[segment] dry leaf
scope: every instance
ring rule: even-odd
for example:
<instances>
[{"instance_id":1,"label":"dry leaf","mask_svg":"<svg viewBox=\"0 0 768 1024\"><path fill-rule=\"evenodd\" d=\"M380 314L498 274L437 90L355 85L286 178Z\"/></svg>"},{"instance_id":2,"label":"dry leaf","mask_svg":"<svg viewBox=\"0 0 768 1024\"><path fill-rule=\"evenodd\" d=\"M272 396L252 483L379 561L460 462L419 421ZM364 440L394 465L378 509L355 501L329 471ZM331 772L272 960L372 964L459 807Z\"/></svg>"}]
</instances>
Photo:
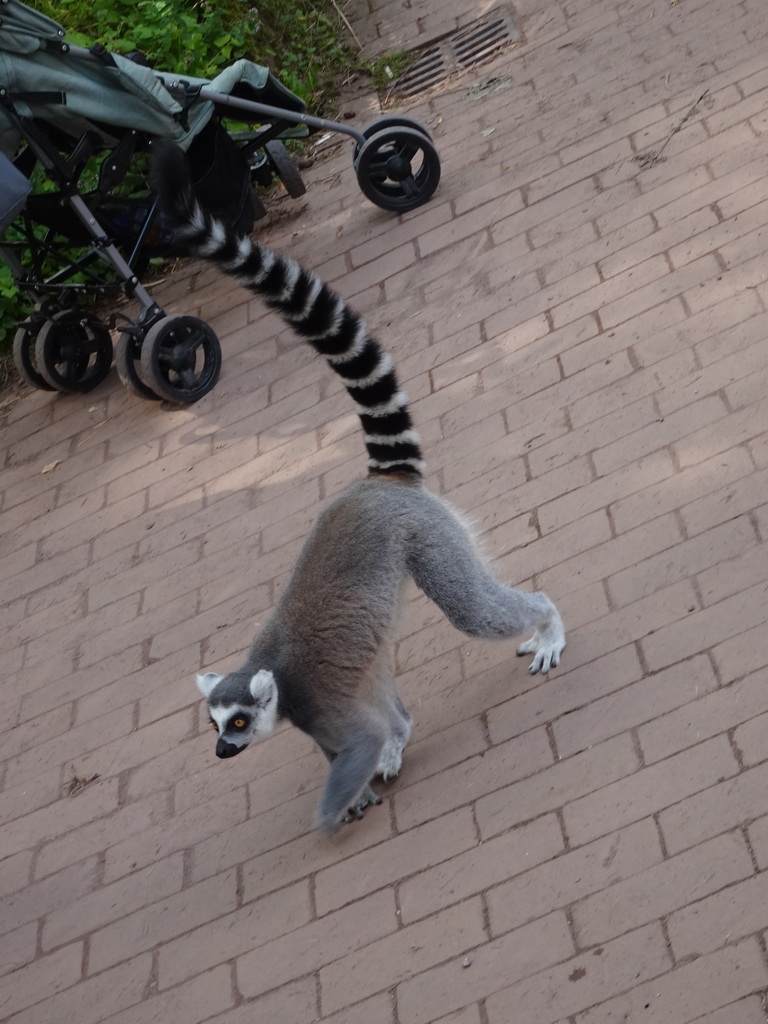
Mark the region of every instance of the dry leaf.
<instances>
[{"instance_id":1,"label":"dry leaf","mask_svg":"<svg viewBox=\"0 0 768 1024\"><path fill-rule=\"evenodd\" d=\"M61 460L56 460L44 466L40 475L48 473L55 469L59 464Z\"/></svg>"},{"instance_id":2,"label":"dry leaf","mask_svg":"<svg viewBox=\"0 0 768 1024\"><path fill-rule=\"evenodd\" d=\"M68 792L70 796L74 796L81 792L88 785L100 777L98 773L93 774L90 778L80 777L73 773L73 776L68 785Z\"/></svg>"}]
</instances>

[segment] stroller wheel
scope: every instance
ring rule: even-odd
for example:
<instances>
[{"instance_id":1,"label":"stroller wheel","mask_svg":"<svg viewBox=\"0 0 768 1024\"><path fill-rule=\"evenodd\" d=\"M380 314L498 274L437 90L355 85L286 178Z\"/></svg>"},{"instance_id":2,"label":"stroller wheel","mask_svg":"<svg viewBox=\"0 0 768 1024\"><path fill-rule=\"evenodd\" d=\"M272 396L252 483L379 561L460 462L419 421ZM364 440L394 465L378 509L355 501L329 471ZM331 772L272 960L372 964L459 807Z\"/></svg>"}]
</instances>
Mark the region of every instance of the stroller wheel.
<instances>
[{"instance_id":1,"label":"stroller wheel","mask_svg":"<svg viewBox=\"0 0 768 1024\"><path fill-rule=\"evenodd\" d=\"M174 315L161 320L148 331L141 348L142 375L160 397L179 404L193 403L201 398L214 387L221 369L221 347L216 334L206 322L194 316Z\"/></svg>"},{"instance_id":2,"label":"stroller wheel","mask_svg":"<svg viewBox=\"0 0 768 1024\"><path fill-rule=\"evenodd\" d=\"M273 173L271 165L264 151L258 151L251 157L250 168L250 174L252 182L268 189L273 179Z\"/></svg>"},{"instance_id":3,"label":"stroller wheel","mask_svg":"<svg viewBox=\"0 0 768 1024\"><path fill-rule=\"evenodd\" d=\"M31 321L21 325L14 335L13 344L13 357L16 368L22 378L29 384L41 390L52 391L56 390L42 375L38 370L35 355L35 344L37 335L43 323Z\"/></svg>"},{"instance_id":4,"label":"stroller wheel","mask_svg":"<svg viewBox=\"0 0 768 1024\"><path fill-rule=\"evenodd\" d=\"M293 198L297 198L305 194L306 190L305 184L285 145L280 140L273 140L265 143L264 147L270 162L276 173L283 183L289 195Z\"/></svg>"},{"instance_id":5,"label":"stroller wheel","mask_svg":"<svg viewBox=\"0 0 768 1024\"><path fill-rule=\"evenodd\" d=\"M114 352L115 364L119 379L128 390L145 399L156 400L160 398L140 377L139 372L142 338L138 337L127 331L122 331L116 344Z\"/></svg>"},{"instance_id":6,"label":"stroller wheel","mask_svg":"<svg viewBox=\"0 0 768 1024\"><path fill-rule=\"evenodd\" d=\"M394 127L403 127L410 128L419 132L431 140L431 134L418 122L405 116L395 115L386 115L376 119L365 126L362 130L362 135L367 139L380 132L386 129ZM354 159L356 160L361 147L360 144L355 144Z\"/></svg>"},{"instance_id":7,"label":"stroller wheel","mask_svg":"<svg viewBox=\"0 0 768 1024\"><path fill-rule=\"evenodd\" d=\"M112 365L113 349L109 331L101 322L77 309L60 311L44 323L37 336L35 350L36 363L40 373L51 387L62 392L81 393L90 391L105 379Z\"/></svg>"},{"instance_id":8,"label":"stroller wheel","mask_svg":"<svg viewBox=\"0 0 768 1024\"><path fill-rule=\"evenodd\" d=\"M400 213L409 211L425 203L434 193L440 180L441 166L437 151L428 136L412 128L394 126L372 134L361 147L353 164L361 191L375 204L384 209Z\"/></svg>"}]
</instances>

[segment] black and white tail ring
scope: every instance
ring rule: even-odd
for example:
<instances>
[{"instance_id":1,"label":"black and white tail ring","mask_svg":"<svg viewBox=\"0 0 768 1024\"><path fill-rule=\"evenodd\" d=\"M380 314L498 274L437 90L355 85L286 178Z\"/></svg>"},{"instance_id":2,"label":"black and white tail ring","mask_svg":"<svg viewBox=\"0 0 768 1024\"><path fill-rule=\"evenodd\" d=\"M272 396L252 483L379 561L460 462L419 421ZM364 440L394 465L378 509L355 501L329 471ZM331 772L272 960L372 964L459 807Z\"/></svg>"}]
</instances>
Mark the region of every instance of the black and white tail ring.
<instances>
[{"instance_id":1,"label":"black and white tail ring","mask_svg":"<svg viewBox=\"0 0 768 1024\"><path fill-rule=\"evenodd\" d=\"M376 474L421 476L424 467L419 436L413 427L405 395L398 383L389 354L384 352L359 315L313 273L247 237L241 237L203 209L194 196L185 157L179 149L166 143L156 146L154 179L161 206L179 240L194 254L211 261L263 299L273 309L324 358L341 379L351 397L362 424L368 456L369 472Z\"/></svg>"}]
</instances>

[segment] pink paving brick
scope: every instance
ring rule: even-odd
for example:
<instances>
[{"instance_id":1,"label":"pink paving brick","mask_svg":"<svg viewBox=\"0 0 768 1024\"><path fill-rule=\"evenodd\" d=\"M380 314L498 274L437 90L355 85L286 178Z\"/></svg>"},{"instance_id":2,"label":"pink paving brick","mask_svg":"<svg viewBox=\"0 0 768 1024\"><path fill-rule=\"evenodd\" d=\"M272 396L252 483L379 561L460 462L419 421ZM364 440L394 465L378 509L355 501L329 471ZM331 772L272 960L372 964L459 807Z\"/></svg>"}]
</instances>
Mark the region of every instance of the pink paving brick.
<instances>
[{"instance_id":1,"label":"pink paving brick","mask_svg":"<svg viewBox=\"0 0 768 1024\"><path fill-rule=\"evenodd\" d=\"M720 736L662 762L645 768L635 774L612 783L571 803L564 811L566 827L576 842L581 842L643 817L659 808L675 804L685 797L738 772L738 765L725 736Z\"/></svg>"},{"instance_id":2,"label":"pink paving brick","mask_svg":"<svg viewBox=\"0 0 768 1024\"><path fill-rule=\"evenodd\" d=\"M304 1021L317 1019L317 999L315 978L309 977L281 987L264 996L237 1006L233 1009L224 1009L233 1000L231 978L229 979L230 999L225 998L215 1017L216 1024L250 1024L255 1019L275 1020L283 1017L287 1024L303 1024ZM178 987L158 997L159 1005L168 1008L167 1012L171 1014L170 1008L179 995ZM230 968L223 967L202 976L203 981L211 975L222 974ZM371 1020L379 1024L372 1009ZM381 1018L386 1024L390 1024L391 1014L389 1018Z\"/></svg>"},{"instance_id":3,"label":"pink paving brick","mask_svg":"<svg viewBox=\"0 0 768 1024\"><path fill-rule=\"evenodd\" d=\"M674 1021L683 1020L692 1021L705 1014L752 992L763 988L768 977L768 973L758 945L754 938L737 945L719 950L662 977L646 983L577 1017L578 1024L618 1024L634 1015L653 1009L653 1019L670 1024Z\"/></svg>"},{"instance_id":4,"label":"pink paving brick","mask_svg":"<svg viewBox=\"0 0 768 1024\"><path fill-rule=\"evenodd\" d=\"M724 934L732 942L752 933L765 929L764 874L754 878L746 879L710 896L705 896L694 904L672 914L669 919L670 938L676 958L681 959L694 953L698 954L719 948Z\"/></svg>"},{"instance_id":5,"label":"pink paving brick","mask_svg":"<svg viewBox=\"0 0 768 1024\"><path fill-rule=\"evenodd\" d=\"M730 684L712 692L714 681L711 668L707 664L703 681L691 674L695 689L691 701L639 728L638 735L646 761L655 761L699 742L725 729L736 728L735 739L745 763L752 764L764 760L761 745L753 746L768 710L761 673L747 677L736 684ZM676 667L676 674L680 676L683 666ZM685 666L693 670L693 663L686 661Z\"/></svg>"},{"instance_id":6,"label":"pink paving brick","mask_svg":"<svg viewBox=\"0 0 768 1024\"><path fill-rule=\"evenodd\" d=\"M159 984L161 989L175 986L187 979L258 945L262 945L309 923L313 915L308 882L301 882L231 912L218 915L216 923L217 942L210 943L210 923L206 923L163 945L159 959Z\"/></svg>"},{"instance_id":7,"label":"pink paving brick","mask_svg":"<svg viewBox=\"0 0 768 1024\"><path fill-rule=\"evenodd\" d=\"M736 891L744 891L745 897L751 886L745 882L731 889L727 887L752 875L753 867L743 836L737 833L717 838L651 867L576 904L572 910L576 935L581 946L590 947L606 941L614 935L637 927L657 918L668 918L668 924L678 918L703 920L704 910L712 901L704 898L710 893L725 890L719 894L722 903L727 903ZM688 954L680 950L685 942L681 939L679 945L673 940L672 947L677 960ZM677 905L695 901L693 905L678 912ZM699 953L704 951L704 940L700 940ZM740 936L756 929L746 928ZM681 935L685 924L680 920Z\"/></svg>"},{"instance_id":8,"label":"pink paving brick","mask_svg":"<svg viewBox=\"0 0 768 1024\"><path fill-rule=\"evenodd\" d=\"M764 871L768 863L768 817L761 817L750 826L748 830L748 835L754 851L757 863L760 869Z\"/></svg>"},{"instance_id":9,"label":"pink paving brick","mask_svg":"<svg viewBox=\"0 0 768 1024\"><path fill-rule=\"evenodd\" d=\"M518 1008L524 1005L540 1024L554 1024L586 1007L602 1001L638 982L650 978L656 979L670 966L661 928L659 924L635 930L625 936L538 973L532 977L503 988L489 997L486 1004L489 1022L496 1024L512 1019Z\"/></svg>"},{"instance_id":10,"label":"pink paving brick","mask_svg":"<svg viewBox=\"0 0 768 1024\"><path fill-rule=\"evenodd\" d=\"M130 1008L130 1012L137 1012L137 1004L143 999L149 984L151 973L151 956L144 954L101 974L72 985L56 995L46 998L41 987L35 994L35 1004L28 1009L6 1019L14 1024L22 1024L27 1021L37 1024L52 1024L59 1019L75 1018L85 1024L96 1024ZM53 958L72 947L63 947Z\"/></svg>"},{"instance_id":11,"label":"pink paving brick","mask_svg":"<svg viewBox=\"0 0 768 1024\"><path fill-rule=\"evenodd\" d=\"M418 973L425 971L435 964L460 956L483 942L486 937L483 921L483 907L478 897L447 909L421 922L416 923L320 969L321 1007L326 1014L357 1001L374 991L391 987L413 975L414 967Z\"/></svg>"},{"instance_id":12,"label":"pink paving brick","mask_svg":"<svg viewBox=\"0 0 768 1024\"><path fill-rule=\"evenodd\" d=\"M763 1024L764 1017L763 1001L761 995L754 995L696 1019L696 1024Z\"/></svg>"},{"instance_id":13,"label":"pink paving brick","mask_svg":"<svg viewBox=\"0 0 768 1024\"><path fill-rule=\"evenodd\" d=\"M512 644L467 639L410 587L396 654L401 689L416 722L401 774L364 818L328 840L310 828L326 764L305 735L285 729L232 763L216 760L193 673L234 667L268 612L322 503L365 470L358 424L337 380L261 303L201 263L182 264L156 291L168 308L206 316L223 339L224 365L218 387L199 404L172 410L128 396L113 375L88 397L17 390L0 407L0 563L4 671L0 699L0 1008L12 1024L253 1024L641 1024L763 1024L768 843L768 704L765 697L768 470L764 148L768 103L765 12L759 1L685 0L648 7L619 0L518 0L518 44L401 108L431 131L444 164L440 189L429 204L401 217L375 210L359 193L345 145L306 170L308 194L257 236L323 274L359 305L396 362L425 443L429 485L475 518L501 577L556 598L570 632L561 667L545 678L529 677ZM371 0L346 8L368 57L418 45L472 22L488 5ZM355 97L356 126L379 113L378 98L363 85Z\"/></svg>"},{"instance_id":14,"label":"pink paving brick","mask_svg":"<svg viewBox=\"0 0 768 1024\"><path fill-rule=\"evenodd\" d=\"M30 922L3 935L3 946L0 955L0 975L10 974L34 960L37 953L37 926L35 922Z\"/></svg>"},{"instance_id":15,"label":"pink paving brick","mask_svg":"<svg viewBox=\"0 0 768 1024\"><path fill-rule=\"evenodd\" d=\"M565 960L571 955L573 948L564 913L550 915L505 936L479 947L470 954L471 965L462 970L462 959L457 958L400 984L397 990L400 1019L409 1024L425 1024L453 1010L485 997L517 979L528 977L543 966Z\"/></svg>"},{"instance_id":16,"label":"pink paving brick","mask_svg":"<svg viewBox=\"0 0 768 1024\"><path fill-rule=\"evenodd\" d=\"M538 729L525 734L515 741L497 746L480 756L398 792L395 798L395 810L400 828L406 830L454 806L477 800L498 787L499 781L527 777L537 778L535 774L552 763L552 752L544 730Z\"/></svg>"},{"instance_id":17,"label":"pink paving brick","mask_svg":"<svg viewBox=\"0 0 768 1024\"><path fill-rule=\"evenodd\" d=\"M723 781L688 798L660 813L658 819L667 849L671 853L690 847L720 833L748 823L762 814L760 790L768 777L767 765L762 764Z\"/></svg>"},{"instance_id":18,"label":"pink paving brick","mask_svg":"<svg viewBox=\"0 0 768 1024\"><path fill-rule=\"evenodd\" d=\"M577 897L596 893L595 899L614 892L625 879L641 878L662 861L663 856L657 832L652 821L645 820L583 846L565 851L563 855L538 865L531 865L529 869L489 892L488 899L492 934L498 935L557 909L571 907L570 914L574 913L573 904Z\"/></svg>"},{"instance_id":19,"label":"pink paving brick","mask_svg":"<svg viewBox=\"0 0 768 1024\"><path fill-rule=\"evenodd\" d=\"M385 890L341 910L321 921L315 921L238 958L236 963L239 988L246 996L254 996L270 990L277 985L316 971L341 959L364 947L380 941L396 932L396 910L392 892ZM479 921L475 920L475 935L478 936Z\"/></svg>"},{"instance_id":20,"label":"pink paving brick","mask_svg":"<svg viewBox=\"0 0 768 1024\"><path fill-rule=\"evenodd\" d=\"M637 756L628 734L623 734L591 749L559 762L545 770L480 799L477 805L478 820L483 837L487 838L525 821L541 813L561 807L564 801L575 802L581 794L599 792L617 778L631 778L637 767Z\"/></svg>"},{"instance_id":21,"label":"pink paving brick","mask_svg":"<svg viewBox=\"0 0 768 1024\"><path fill-rule=\"evenodd\" d=\"M528 824L475 846L460 856L455 856L444 864L419 872L401 884L399 891L401 917L406 922L415 920L471 894L487 890L501 879L524 872L524 878L528 880L528 871L541 862L547 862L564 848L562 833L555 815L546 815Z\"/></svg>"},{"instance_id":22,"label":"pink paving brick","mask_svg":"<svg viewBox=\"0 0 768 1024\"><path fill-rule=\"evenodd\" d=\"M443 861L455 864L457 855L476 844L475 828L469 809L464 808L416 828L390 842L358 854L352 859L319 872L315 879L315 899L318 913L323 914L380 887L391 879L397 879Z\"/></svg>"},{"instance_id":23,"label":"pink paving brick","mask_svg":"<svg viewBox=\"0 0 768 1024\"><path fill-rule=\"evenodd\" d=\"M55 994L58 990L66 989L80 978L83 952L82 944L75 943L16 971L6 980L6 984L13 984L13 991L9 993L5 1001L4 1009L7 1014L11 1015Z\"/></svg>"},{"instance_id":24,"label":"pink paving brick","mask_svg":"<svg viewBox=\"0 0 768 1024\"><path fill-rule=\"evenodd\" d=\"M214 1014L218 1014L235 1004L230 966L224 965L201 975L182 988L159 994L151 993L150 997L139 1004L123 1010L112 1018L115 1024L148 1024L172 1015L183 1014L185 1020L196 1023L208 1019Z\"/></svg>"},{"instance_id":25,"label":"pink paving brick","mask_svg":"<svg viewBox=\"0 0 768 1024\"><path fill-rule=\"evenodd\" d=\"M666 748L661 740L656 748L657 727L660 723L686 721L690 713L695 716L696 708L690 708L690 703L716 689L717 680L709 660L703 655L681 665L677 665L592 701L584 707L568 712L554 723L553 733L559 756L566 757L627 729L639 727L638 734L646 763L676 751L686 744L672 741ZM691 743L703 737L697 731ZM665 708L677 709L664 716Z\"/></svg>"}]
</instances>

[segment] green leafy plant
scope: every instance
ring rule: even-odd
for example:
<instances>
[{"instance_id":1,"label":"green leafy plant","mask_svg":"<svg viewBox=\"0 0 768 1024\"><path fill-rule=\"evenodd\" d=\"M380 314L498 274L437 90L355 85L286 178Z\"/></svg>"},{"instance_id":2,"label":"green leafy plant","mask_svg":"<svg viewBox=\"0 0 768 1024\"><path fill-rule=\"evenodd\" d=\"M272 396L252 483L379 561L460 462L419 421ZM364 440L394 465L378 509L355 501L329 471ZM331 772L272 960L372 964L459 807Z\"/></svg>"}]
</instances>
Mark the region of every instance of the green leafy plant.
<instances>
[{"instance_id":1,"label":"green leafy plant","mask_svg":"<svg viewBox=\"0 0 768 1024\"><path fill-rule=\"evenodd\" d=\"M95 40L121 55L139 49L158 68L208 79L236 59L243 56L270 67L277 76L315 108L329 102L337 74L350 63L351 55L346 45L346 34L331 0L263 0L256 5L249 0L73 0L34 0L33 5L65 26L68 39L79 45L91 45Z\"/></svg>"},{"instance_id":2,"label":"green leafy plant","mask_svg":"<svg viewBox=\"0 0 768 1024\"><path fill-rule=\"evenodd\" d=\"M4 262L0 261L0 343L5 347L10 347L10 343L15 331L15 323L24 317L25 305L18 292L9 267Z\"/></svg>"}]
</instances>

